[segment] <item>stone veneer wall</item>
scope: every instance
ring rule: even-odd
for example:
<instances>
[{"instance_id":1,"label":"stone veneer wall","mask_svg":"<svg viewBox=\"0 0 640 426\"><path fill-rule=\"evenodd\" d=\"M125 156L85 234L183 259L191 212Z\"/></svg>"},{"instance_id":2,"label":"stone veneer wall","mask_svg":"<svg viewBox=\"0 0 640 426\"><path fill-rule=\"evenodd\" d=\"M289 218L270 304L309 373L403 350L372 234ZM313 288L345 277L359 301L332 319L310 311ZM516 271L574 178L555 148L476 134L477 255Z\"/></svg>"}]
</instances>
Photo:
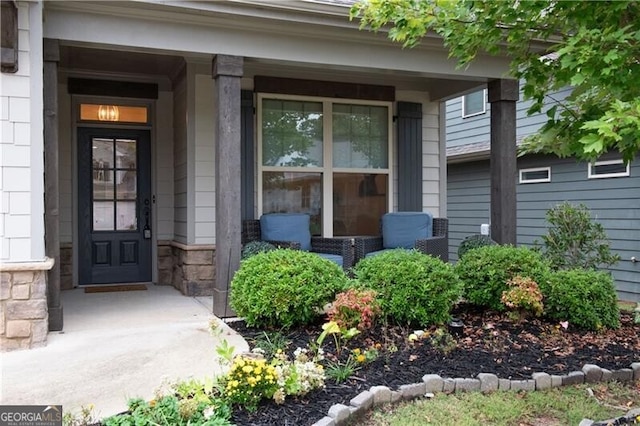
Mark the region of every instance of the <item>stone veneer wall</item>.
<instances>
[{"instance_id":1,"label":"stone veneer wall","mask_svg":"<svg viewBox=\"0 0 640 426\"><path fill-rule=\"evenodd\" d=\"M211 245L186 245L173 241L175 242L171 242L172 266L172 285L179 290L185 295L190 296L209 296L213 295L213 286L215 278L215 267L214 262L215 250L215 246ZM159 274L168 269L160 267L160 246L159 249ZM167 255L162 256L166 259L161 260L166 263ZM162 251L164 254L167 250L163 247Z\"/></svg>"},{"instance_id":2,"label":"stone veneer wall","mask_svg":"<svg viewBox=\"0 0 640 426\"><path fill-rule=\"evenodd\" d=\"M47 288L47 272L53 265L53 260L49 259L42 262L6 263L0 266L1 281L0 286L0 351L7 351L45 346L47 341L48 325Z\"/></svg>"},{"instance_id":3,"label":"stone veneer wall","mask_svg":"<svg viewBox=\"0 0 640 426\"><path fill-rule=\"evenodd\" d=\"M61 290L68 290L73 288L73 251L71 243L61 243L60 248L60 286Z\"/></svg>"}]
</instances>

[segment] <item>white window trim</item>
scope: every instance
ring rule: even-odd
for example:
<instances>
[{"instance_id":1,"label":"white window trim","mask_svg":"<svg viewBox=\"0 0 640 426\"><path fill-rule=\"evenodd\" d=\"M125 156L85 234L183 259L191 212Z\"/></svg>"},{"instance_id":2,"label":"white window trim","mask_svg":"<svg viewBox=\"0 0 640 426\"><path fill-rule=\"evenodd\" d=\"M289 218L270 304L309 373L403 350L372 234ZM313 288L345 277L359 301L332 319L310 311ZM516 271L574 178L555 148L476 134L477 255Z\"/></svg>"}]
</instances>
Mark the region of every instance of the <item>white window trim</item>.
<instances>
[{"instance_id":1,"label":"white window trim","mask_svg":"<svg viewBox=\"0 0 640 426\"><path fill-rule=\"evenodd\" d=\"M521 184L542 183L551 182L551 167L540 167L536 168L519 169L519 183ZM539 172L542 171L547 171L547 178L535 179L526 179L524 175L528 172Z\"/></svg>"},{"instance_id":2,"label":"white window trim","mask_svg":"<svg viewBox=\"0 0 640 426\"><path fill-rule=\"evenodd\" d=\"M606 165L619 164L624 164L624 162L621 158L617 160L597 161L594 163L588 163L588 179L612 178L619 177L626 177L630 176L630 165L631 164L627 163L625 172L611 173L598 174L594 173L594 167Z\"/></svg>"},{"instance_id":3,"label":"white window trim","mask_svg":"<svg viewBox=\"0 0 640 426\"><path fill-rule=\"evenodd\" d=\"M263 211L262 181L263 171L307 172L322 172L323 191L322 196L324 200L332 200L333 173L372 173L384 174L388 175L387 184L388 202L387 211L392 211L393 203L393 147L394 143L393 134L393 102L367 100L290 95L263 93L258 93L256 113L257 129L257 209L258 217L262 215ZM264 98L269 99L294 100L312 102L321 102L323 106L323 167L295 167L263 166L262 155L262 102ZM351 168L333 168L332 160L333 135L332 130L332 104L354 104L378 106L386 106L388 110L388 167L371 169ZM333 203L328 201L326 206L323 200L322 230L322 237L333 238Z\"/></svg>"},{"instance_id":4,"label":"white window trim","mask_svg":"<svg viewBox=\"0 0 640 426\"><path fill-rule=\"evenodd\" d=\"M469 93L461 97L461 117L463 118L467 118L485 114L487 110L486 105L487 104L486 99L487 94L486 93L486 89L482 89L483 105L483 107L482 111L476 112L471 114L465 115L465 100L466 96L472 93ZM471 92L474 93L476 92Z\"/></svg>"}]
</instances>

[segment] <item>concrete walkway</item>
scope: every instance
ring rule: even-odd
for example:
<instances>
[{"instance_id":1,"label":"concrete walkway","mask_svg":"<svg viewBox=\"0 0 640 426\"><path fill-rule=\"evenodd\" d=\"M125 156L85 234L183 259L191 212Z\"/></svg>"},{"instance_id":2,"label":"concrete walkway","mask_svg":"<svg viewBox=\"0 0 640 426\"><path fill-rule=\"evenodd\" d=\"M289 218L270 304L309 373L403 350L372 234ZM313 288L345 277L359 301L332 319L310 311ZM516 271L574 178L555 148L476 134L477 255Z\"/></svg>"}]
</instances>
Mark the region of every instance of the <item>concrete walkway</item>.
<instances>
[{"instance_id":1,"label":"concrete walkway","mask_svg":"<svg viewBox=\"0 0 640 426\"><path fill-rule=\"evenodd\" d=\"M209 322L212 317L212 298L187 298L171 287L148 285L149 290L87 294L81 289L62 292L64 315L64 331L49 333L47 347L0 354L0 405L17 404L62 405L64 412L70 411L77 412L82 405L94 404L96 417L101 418L124 411L129 397L140 397L150 399L161 385L180 379L210 377L222 371L214 348L224 338L240 352L249 349L245 340L224 324L221 335L213 337L209 331Z\"/></svg>"}]
</instances>

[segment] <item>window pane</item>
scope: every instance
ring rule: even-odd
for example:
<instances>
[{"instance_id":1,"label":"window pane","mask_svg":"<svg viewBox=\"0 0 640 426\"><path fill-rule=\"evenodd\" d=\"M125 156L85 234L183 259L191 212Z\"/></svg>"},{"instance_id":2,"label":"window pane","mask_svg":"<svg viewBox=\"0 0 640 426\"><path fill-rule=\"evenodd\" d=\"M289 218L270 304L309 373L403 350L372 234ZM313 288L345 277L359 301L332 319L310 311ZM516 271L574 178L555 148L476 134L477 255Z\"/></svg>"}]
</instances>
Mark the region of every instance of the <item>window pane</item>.
<instances>
[{"instance_id":1,"label":"window pane","mask_svg":"<svg viewBox=\"0 0 640 426\"><path fill-rule=\"evenodd\" d=\"M388 168L388 108L381 106L352 105L334 104L333 109L333 166L347 168Z\"/></svg>"},{"instance_id":2,"label":"window pane","mask_svg":"<svg viewBox=\"0 0 640 426\"><path fill-rule=\"evenodd\" d=\"M323 125L322 104L318 102L310 102L264 99L262 105L262 151L263 165L272 166L318 167L323 165Z\"/></svg>"},{"instance_id":3,"label":"window pane","mask_svg":"<svg viewBox=\"0 0 640 426\"><path fill-rule=\"evenodd\" d=\"M93 179L93 200L114 200L114 186L112 181L105 181L98 179Z\"/></svg>"},{"instance_id":4,"label":"window pane","mask_svg":"<svg viewBox=\"0 0 640 426\"><path fill-rule=\"evenodd\" d=\"M136 140L126 140L118 139L116 142L116 168L136 169Z\"/></svg>"},{"instance_id":5,"label":"window pane","mask_svg":"<svg viewBox=\"0 0 640 426\"><path fill-rule=\"evenodd\" d=\"M136 200L136 191L137 187L136 172L135 170L120 170L116 172L117 190L117 199Z\"/></svg>"},{"instance_id":6,"label":"window pane","mask_svg":"<svg viewBox=\"0 0 640 426\"><path fill-rule=\"evenodd\" d=\"M334 236L375 235L379 235L380 218L387 212L388 198L387 192L388 184L388 175L380 174L366 174L334 173L333 202L334 219L333 228Z\"/></svg>"},{"instance_id":7,"label":"window pane","mask_svg":"<svg viewBox=\"0 0 640 426\"><path fill-rule=\"evenodd\" d=\"M99 201L93 201L93 229L96 231L109 231L114 229L114 203L110 201L109 202Z\"/></svg>"},{"instance_id":8,"label":"window pane","mask_svg":"<svg viewBox=\"0 0 640 426\"><path fill-rule=\"evenodd\" d=\"M479 91L475 92L464 96L464 108L463 115L466 116L474 114L481 113L485 111L485 93L483 89Z\"/></svg>"},{"instance_id":9,"label":"window pane","mask_svg":"<svg viewBox=\"0 0 640 426\"><path fill-rule=\"evenodd\" d=\"M322 224L321 220L322 214L322 173L271 172L263 172L263 213L308 213L311 217L311 235L320 235L322 231Z\"/></svg>"},{"instance_id":10,"label":"window pane","mask_svg":"<svg viewBox=\"0 0 640 426\"><path fill-rule=\"evenodd\" d=\"M116 206L117 214L117 230L136 230L137 227L136 222L136 203L132 201L119 201Z\"/></svg>"}]
</instances>

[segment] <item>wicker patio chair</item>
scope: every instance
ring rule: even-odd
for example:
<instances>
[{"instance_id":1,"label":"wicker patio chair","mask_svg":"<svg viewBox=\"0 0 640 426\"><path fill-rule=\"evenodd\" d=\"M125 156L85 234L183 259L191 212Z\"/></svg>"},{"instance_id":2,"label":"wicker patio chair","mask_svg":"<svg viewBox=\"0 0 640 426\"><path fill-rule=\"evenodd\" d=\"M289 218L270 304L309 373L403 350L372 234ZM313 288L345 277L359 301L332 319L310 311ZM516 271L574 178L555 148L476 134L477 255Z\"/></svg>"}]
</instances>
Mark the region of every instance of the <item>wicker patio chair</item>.
<instances>
[{"instance_id":1,"label":"wicker patio chair","mask_svg":"<svg viewBox=\"0 0 640 426\"><path fill-rule=\"evenodd\" d=\"M427 238L418 238L412 245L412 247L426 254L437 257L448 263L448 219L444 218L432 218L432 236ZM356 263L370 253L381 251L395 247L385 244L384 237L384 228L381 223L381 236L369 236L357 237L355 240L355 257L354 262ZM413 212L402 212L398 213L389 213L386 215L394 215L402 217L402 215L411 215ZM415 212L415 214L420 214L420 212Z\"/></svg>"},{"instance_id":2,"label":"wicker patio chair","mask_svg":"<svg viewBox=\"0 0 640 426\"><path fill-rule=\"evenodd\" d=\"M354 254L352 244L352 240L348 238L329 238L313 236L311 238L309 251L313 253L342 256L342 268L347 271L353 266L354 258ZM249 242L262 240L261 220L250 219L252 220L244 220L242 224L242 243L243 245ZM264 240L278 247L283 248L302 249L300 241Z\"/></svg>"}]
</instances>

